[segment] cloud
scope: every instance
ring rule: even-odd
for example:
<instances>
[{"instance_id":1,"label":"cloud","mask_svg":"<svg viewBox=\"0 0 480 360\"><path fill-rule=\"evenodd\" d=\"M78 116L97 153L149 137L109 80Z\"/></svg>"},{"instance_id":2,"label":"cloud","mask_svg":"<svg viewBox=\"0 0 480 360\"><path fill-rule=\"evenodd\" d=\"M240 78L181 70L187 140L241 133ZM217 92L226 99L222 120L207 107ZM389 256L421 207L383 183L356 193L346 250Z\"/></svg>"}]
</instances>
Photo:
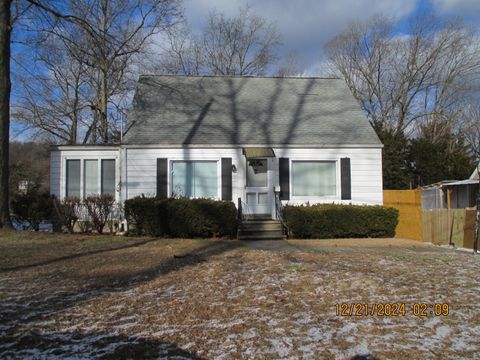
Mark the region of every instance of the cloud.
<instances>
[{"instance_id":1,"label":"cloud","mask_svg":"<svg viewBox=\"0 0 480 360\"><path fill-rule=\"evenodd\" d=\"M449 13L462 15L473 14L480 12L480 1L476 0L432 0L432 3L436 10L442 13Z\"/></svg>"},{"instance_id":2,"label":"cloud","mask_svg":"<svg viewBox=\"0 0 480 360\"><path fill-rule=\"evenodd\" d=\"M198 32L202 28L209 13L214 10L230 15L234 15L240 7L250 4L253 12L275 23L282 37L282 45L279 57L295 51L309 70L317 65L323 53L323 46L330 38L344 29L351 21L364 20L373 15L380 14L399 19L414 12L417 6L417 0L304 0L258 0L253 2L246 0L186 0L184 4L188 21L192 27L194 32Z\"/></svg>"}]
</instances>

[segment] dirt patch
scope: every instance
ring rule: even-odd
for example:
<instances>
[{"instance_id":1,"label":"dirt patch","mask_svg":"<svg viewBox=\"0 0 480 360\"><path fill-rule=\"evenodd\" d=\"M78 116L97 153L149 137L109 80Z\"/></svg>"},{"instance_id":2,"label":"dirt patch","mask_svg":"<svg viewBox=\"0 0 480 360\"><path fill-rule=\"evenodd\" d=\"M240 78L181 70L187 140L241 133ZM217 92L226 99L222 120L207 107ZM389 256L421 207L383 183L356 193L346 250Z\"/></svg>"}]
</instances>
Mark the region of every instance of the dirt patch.
<instances>
[{"instance_id":1,"label":"dirt patch","mask_svg":"<svg viewBox=\"0 0 480 360\"><path fill-rule=\"evenodd\" d=\"M236 241L206 240L155 240L141 245L86 255L0 273L0 358L28 357L39 358L71 357L104 358L253 359L304 358L350 358L356 355L370 355L380 358L474 358L479 352L478 333L480 318L476 306L480 299L480 286L472 274L477 273L479 257L452 251L439 251L435 248L385 248L380 252L365 248L353 248L350 252L306 251L282 252L249 248ZM367 304L406 303L406 314L401 316L340 316L336 314L336 304ZM416 303L449 304L449 316L434 316L428 311L425 317L414 315L413 308Z\"/></svg>"}]
</instances>

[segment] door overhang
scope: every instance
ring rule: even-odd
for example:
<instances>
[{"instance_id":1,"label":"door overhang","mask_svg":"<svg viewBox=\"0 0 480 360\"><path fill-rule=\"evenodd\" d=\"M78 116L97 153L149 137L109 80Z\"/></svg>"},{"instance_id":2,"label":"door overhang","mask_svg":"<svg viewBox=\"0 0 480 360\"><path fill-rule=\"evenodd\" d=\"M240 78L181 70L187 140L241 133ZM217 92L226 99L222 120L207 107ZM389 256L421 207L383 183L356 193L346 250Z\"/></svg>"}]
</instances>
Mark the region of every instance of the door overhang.
<instances>
[{"instance_id":1,"label":"door overhang","mask_svg":"<svg viewBox=\"0 0 480 360\"><path fill-rule=\"evenodd\" d=\"M247 147L243 148L243 153L247 159L264 158L275 157L275 153L271 147Z\"/></svg>"}]
</instances>

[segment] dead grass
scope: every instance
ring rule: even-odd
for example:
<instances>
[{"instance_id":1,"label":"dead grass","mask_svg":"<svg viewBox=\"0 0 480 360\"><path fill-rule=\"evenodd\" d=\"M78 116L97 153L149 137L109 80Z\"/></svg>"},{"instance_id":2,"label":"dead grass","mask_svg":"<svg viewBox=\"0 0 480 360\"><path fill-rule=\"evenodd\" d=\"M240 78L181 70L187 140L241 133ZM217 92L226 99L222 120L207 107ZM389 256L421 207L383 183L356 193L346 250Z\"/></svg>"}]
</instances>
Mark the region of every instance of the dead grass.
<instances>
[{"instance_id":1,"label":"dead grass","mask_svg":"<svg viewBox=\"0 0 480 360\"><path fill-rule=\"evenodd\" d=\"M9 252L0 258L0 314L0 358L21 357L167 358L264 359L291 358L347 358L362 354L371 354L379 358L471 358L477 356L480 316L476 308L480 298L480 288L475 276L479 264L477 256L436 248L415 249L411 247L355 248L346 253L337 246L293 241L294 251L264 251L250 248L236 241L177 239L148 240L140 238L54 236L23 233L11 236L0 246ZM407 315L400 317L342 317L335 314L335 303L381 303L402 302L407 304ZM450 303L450 315L445 317L415 317L410 307L416 303ZM5 270L16 266L17 270Z\"/></svg>"},{"instance_id":2,"label":"dead grass","mask_svg":"<svg viewBox=\"0 0 480 360\"><path fill-rule=\"evenodd\" d=\"M366 238L364 239L343 239L301 240L289 240L290 244L305 247L311 247L315 248L322 247L342 247L365 248L409 248L413 249L422 248L432 248L431 244L413 240L400 238L390 238L386 239L378 238Z\"/></svg>"}]
</instances>

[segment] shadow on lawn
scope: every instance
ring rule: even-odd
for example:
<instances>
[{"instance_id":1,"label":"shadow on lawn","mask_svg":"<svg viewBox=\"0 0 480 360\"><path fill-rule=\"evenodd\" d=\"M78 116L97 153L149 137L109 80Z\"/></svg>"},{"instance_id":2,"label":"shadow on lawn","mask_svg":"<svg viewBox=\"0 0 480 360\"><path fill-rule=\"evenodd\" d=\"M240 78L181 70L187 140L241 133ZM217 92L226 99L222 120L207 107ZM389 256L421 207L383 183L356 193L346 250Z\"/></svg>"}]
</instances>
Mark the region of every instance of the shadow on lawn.
<instances>
[{"instance_id":1,"label":"shadow on lawn","mask_svg":"<svg viewBox=\"0 0 480 360\"><path fill-rule=\"evenodd\" d=\"M151 242L158 241L158 239L154 238L150 239L117 247L94 250L63 256L43 261L30 264L27 264L10 267L0 267L0 273L19 270L27 269L39 266L47 265L62 261L80 258L86 256L98 254L108 252L125 249L141 246Z\"/></svg>"},{"instance_id":2,"label":"shadow on lawn","mask_svg":"<svg viewBox=\"0 0 480 360\"><path fill-rule=\"evenodd\" d=\"M155 339L151 339L143 337L133 337L107 333L91 333L69 332L47 333L30 332L17 338L5 338L0 345L0 358L31 357L40 356L68 358L122 359L143 359L176 358L198 360L204 359L178 347L174 344Z\"/></svg>"},{"instance_id":3,"label":"shadow on lawn","mask_svg":"<svg viewBox=\"0 0 480 360\"><path fill-rule=\"evenodd\" d=\"M93 273L86 278L76 279L76 289L67 291L57 288L55 281L43 296L39 294L33 297L22 296L14 303L8 304L8 311L0 302L0 323L6 326L7 330L0 334L0 343L4 341L1 337L8 336L20 327L73 306L79 302L90 300L108 293L121 292L140 285L157 277L162 276L187 266L193 266L206 261L210 257L243 246L237 241L212 241L205 245L195 249L184 256L179 257L175 256L165 259L145 269L126 274L122 273L111 275L106 278ZM43 281L40 274L34 281ZM120 250L116 248L108 251ZM134 260L141 262L141 258ZM159 240L155 239L146 242ZM92 254L83 254L83 256Z\"/></svg>"}]
</instances>

